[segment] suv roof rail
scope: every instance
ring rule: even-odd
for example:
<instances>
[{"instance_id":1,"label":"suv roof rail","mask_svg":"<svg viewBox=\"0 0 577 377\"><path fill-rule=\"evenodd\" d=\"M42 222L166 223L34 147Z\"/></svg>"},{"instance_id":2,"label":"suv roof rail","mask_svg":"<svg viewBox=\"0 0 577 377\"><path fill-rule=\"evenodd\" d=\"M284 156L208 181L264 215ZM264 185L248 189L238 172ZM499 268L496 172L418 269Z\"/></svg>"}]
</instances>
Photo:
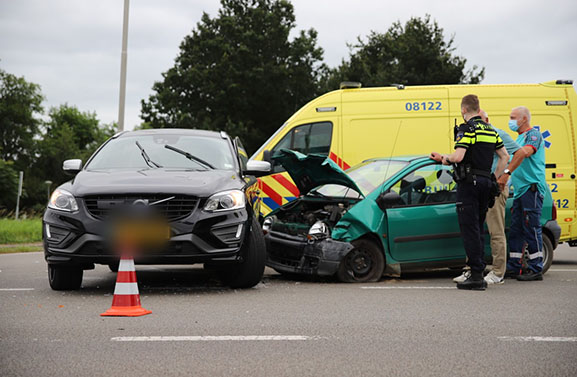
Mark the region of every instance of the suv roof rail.
<instances>
[{"instance_id":1,"label":"suv roof rail","mask_svg":"<svg viewBox=\"0 0 577 377\"><path fill-rule=\"evenodd\" d=\"M118 132L112 136L112 139L114 139L125 133L129 132L128 130L125 130Z\"/></svg>"}]
</instances>

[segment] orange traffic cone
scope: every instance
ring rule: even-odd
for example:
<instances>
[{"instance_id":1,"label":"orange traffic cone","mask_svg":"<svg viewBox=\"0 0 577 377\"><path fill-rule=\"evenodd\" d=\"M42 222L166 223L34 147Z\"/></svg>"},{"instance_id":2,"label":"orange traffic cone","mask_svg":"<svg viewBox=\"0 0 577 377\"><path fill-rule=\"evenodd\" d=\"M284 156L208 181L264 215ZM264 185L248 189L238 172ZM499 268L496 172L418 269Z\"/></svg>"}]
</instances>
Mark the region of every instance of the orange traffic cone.
<instances>
[{"instance_id":1,"label":"orange traffic cone","mask_svg":"<svg viewBox=\"0 0 577 377\"><path fill-rule=\"evenodd\" d=\"M112 307L100 315L103 316L128 316L130 317L146 315L152 312L141 307L134 262L133 258L130 256L123 256L120 261L112 305Z\"/></svg>"}]
</instances>

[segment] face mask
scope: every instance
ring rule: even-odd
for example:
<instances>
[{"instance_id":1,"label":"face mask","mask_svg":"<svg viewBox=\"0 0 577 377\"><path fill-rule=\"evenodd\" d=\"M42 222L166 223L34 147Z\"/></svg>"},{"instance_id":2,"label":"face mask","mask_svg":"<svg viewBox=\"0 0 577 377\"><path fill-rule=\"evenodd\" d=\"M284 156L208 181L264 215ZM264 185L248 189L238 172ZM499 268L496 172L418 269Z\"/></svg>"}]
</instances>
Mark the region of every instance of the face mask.
<instances>
[{"instance_id":1,"label":"face mask","mask_svg":"<svg viewBox=\"0 0 577 377\"><path fill-rule=\"evenodd\" d=\"M517 132L519 128L518 123L517 125L517 120L509 120L509 124L508 122L509 127L513 132Z\"/></svg>"}]
</instances>

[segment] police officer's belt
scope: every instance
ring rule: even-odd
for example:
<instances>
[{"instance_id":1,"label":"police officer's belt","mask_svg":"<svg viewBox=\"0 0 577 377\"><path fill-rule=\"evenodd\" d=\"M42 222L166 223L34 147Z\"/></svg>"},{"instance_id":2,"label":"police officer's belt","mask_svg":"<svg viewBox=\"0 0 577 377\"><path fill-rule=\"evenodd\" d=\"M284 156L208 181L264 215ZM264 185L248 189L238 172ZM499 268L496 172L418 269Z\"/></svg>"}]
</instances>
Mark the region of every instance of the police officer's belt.
<instances>
[{"instance_id":1,"label":"police officer's belt","mask_svg":"<svg viewBox=\"0 0 577 377\"><path fill-rule=\"evenodd\" d=\"M471 173L474 175L488 177L486 178L491 178L492 174L492 173L487 171L476 169L471 169Z\"/></svg>"}]
</instances>

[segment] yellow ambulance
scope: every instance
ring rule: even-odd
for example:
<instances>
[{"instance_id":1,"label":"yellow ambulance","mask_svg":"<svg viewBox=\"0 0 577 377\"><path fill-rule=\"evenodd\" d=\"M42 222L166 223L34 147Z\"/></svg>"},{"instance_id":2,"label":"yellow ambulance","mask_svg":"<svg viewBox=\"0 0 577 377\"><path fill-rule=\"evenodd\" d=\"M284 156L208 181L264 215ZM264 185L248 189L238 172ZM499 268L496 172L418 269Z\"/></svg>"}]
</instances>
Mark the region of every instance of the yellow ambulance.
<instances>
[{"instance_id":1,"label":"yellow ambulance","mask_svg":"<svg viewBox=\"0 0 577 377\"><path fill-rule=\"evenodd\" d=\"M488 114L492 125L507 131L515 140L518 135L508 130L508 120L511 109L518 106L526 106L531 110L531 126L538 127L543 136L546 150L546 171L548 183L557 209L557 220L562 230L560 241L572 241L577 245L576 207L577 197L576 183L577 165L576 146L577 108L577 96L571 80L559 80L535 84L406 86L362 88L359 83L342 83L341 89L327 93L309 102L286 121L258 150L250 159L272 161L272 174L260 179L261 211L264 215L299 196L299 191L282 167L274 164L270 157L283 148L295 150L305 154L314 153L326 154L342 168L346 169L368 158L407 155L428 154L434 150L445 154L453 150L453 128L456 123L461 123L460 104L461 98L468 94L475 94L480 97L481 106Z\"/></svg>"}]
</instances>

